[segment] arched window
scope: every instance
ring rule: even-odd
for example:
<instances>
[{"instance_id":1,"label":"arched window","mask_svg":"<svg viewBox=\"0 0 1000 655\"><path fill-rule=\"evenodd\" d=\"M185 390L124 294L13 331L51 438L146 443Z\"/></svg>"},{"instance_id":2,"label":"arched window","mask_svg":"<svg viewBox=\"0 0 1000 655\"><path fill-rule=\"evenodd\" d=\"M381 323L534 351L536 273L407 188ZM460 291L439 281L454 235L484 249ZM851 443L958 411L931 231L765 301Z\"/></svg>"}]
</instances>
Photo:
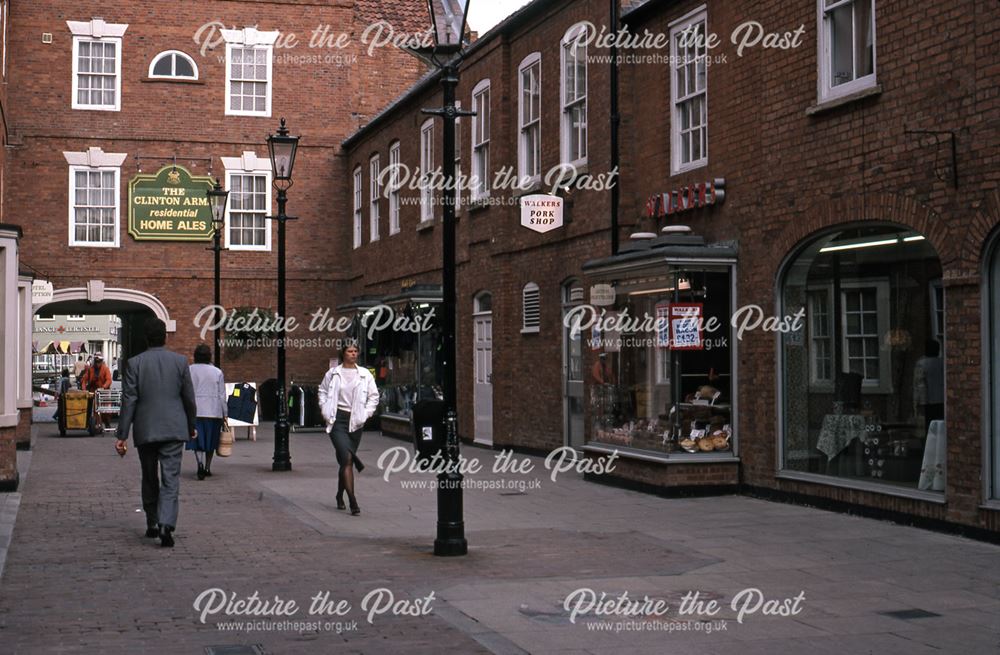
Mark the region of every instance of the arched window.
<instances>
[{"instance_id":1,"label":"arched window","mask_svg":"<svg viewBox=\"0 0 1000 655\"><path fill-rule=\"evenodd\" d=\"M524 286L522 293L522 334L527 333L538 333L540 330L540 295L539 286L535 283L531 282Z\"/></svg>"},{"instance_id":2,"label":"arched window","mask_svg":"<svg viewBox=\"0 0 1000 655\"><path fill-rule=\"evenodd\" d=\"M149 67L149 77L157 79L174 79L197 80L198 76L197 66L193 59L185 53L170 49L159 54L154 58Z\"/></svg>"},{"instance_id":3,"label":"arched window","mask_svg":"<svg viewBox=\"0 0 1000 655\"><path fill-rule=\"evenodd\" d=\"M486 291L483 291L475 296L474 303L474 314L480 314L492 312L492 296L490 292Z\"/></svg>"},{"instance_id":4,"label":"arched window","mask_svg":"<svg viewBox=\"0 0 1000 655\"><path fill-rule=\"evenodd\" d=\"M945 392L942 269L937 253L923 235L895 225L844 226L810 241L786 264L781 284L781 315L791 319L781 337L783 470L791 475L812 474L837 477L861 486L873 483L920 491L944 491Z\"/></svg>"}]
</instances>

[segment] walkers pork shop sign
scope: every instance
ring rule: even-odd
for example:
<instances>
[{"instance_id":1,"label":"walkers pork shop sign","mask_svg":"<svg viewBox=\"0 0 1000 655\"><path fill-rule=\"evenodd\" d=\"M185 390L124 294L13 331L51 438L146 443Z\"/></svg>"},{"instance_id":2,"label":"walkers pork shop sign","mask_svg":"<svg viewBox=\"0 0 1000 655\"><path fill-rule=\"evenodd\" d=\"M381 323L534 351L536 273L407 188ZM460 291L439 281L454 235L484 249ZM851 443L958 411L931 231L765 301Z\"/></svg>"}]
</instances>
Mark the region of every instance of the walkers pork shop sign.
<instances>
[{"instance_id":1,"label":"walkers pork shop sign","mask_svg":"<svg viewBox=\"0 0 1000 655\"><path fill-rule=\"evenodd\" d=\"M208 241L213 235L212 214L206 191L214 187L212 179L206 176L193 176L182 166L168 165L153 175L140 173L129 183L129 204L128 227L129 234L137 240L186 241Z\"/></svg>"}]
</instances>

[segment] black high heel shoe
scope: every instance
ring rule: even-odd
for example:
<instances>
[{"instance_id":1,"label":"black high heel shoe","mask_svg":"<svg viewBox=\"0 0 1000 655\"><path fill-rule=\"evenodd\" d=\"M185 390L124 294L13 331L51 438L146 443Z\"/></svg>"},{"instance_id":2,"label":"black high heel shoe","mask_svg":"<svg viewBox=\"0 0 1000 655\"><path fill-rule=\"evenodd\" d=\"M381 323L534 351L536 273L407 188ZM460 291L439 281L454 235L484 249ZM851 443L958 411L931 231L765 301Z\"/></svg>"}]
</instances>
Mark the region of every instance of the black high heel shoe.
<instances>
[{"instance_id":1,"label":"black high heel shoe","mask_svg":"<svg viewBox=\"0 0 1000 655\"><path fill-rule=\"evenodd\" d=\"M346 506L343 499L343 495L344 491L343 490L339 490L336 496L336 504L338 510L346 510Z\"/></svg>"},{"instance_id":2,"label":"black high heel shoe","mask_svg":"<svg viewBox=\"0 0 1000 655\"><path fill-rule=\"evenodd\" d=\"M360 515L361 511L355 499L352 497L349 498L350 502L350 512L352 516Z\"/></svg>"}]
</instances>

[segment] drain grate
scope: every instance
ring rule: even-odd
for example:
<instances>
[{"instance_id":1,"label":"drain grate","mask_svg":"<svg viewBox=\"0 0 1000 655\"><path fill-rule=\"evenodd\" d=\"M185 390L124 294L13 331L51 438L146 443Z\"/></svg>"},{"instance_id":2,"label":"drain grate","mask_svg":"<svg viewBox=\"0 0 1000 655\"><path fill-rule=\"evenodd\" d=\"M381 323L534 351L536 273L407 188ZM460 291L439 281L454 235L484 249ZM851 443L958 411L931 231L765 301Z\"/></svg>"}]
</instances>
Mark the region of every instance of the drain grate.
<instances>
[{"instance_id":1,"label":"drain grate","mask_svg":"<svg viewBox=\"0 0 1000 655\"><path fill-rule=\"evenodd\" d=\"M943 615L916 608L911 609L897 610L891 611L879 612L880 614L904 620L908 620L924 618L938 617Z\"/></svg>"},{"instance_id":2,"label":"drain grate","mask_svg":"<svg viewBox=\"0 0 1000 655\"><path fill-rule=\"evenodd\" d=\"M262 645L258 644L253 645L232 645L210 646L205 646L205 655L267 655Z\"/></svg>"}]
</instances>

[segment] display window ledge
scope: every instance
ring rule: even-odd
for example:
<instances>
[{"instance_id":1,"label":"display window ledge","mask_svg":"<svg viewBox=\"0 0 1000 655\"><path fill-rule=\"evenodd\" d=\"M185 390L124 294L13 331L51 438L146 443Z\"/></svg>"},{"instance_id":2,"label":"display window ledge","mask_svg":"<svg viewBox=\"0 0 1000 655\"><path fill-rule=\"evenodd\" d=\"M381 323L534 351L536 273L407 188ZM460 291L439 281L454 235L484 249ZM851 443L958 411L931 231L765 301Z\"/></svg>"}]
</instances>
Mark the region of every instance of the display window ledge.
<instances>
[{"instance_id":1,"label":"display window ledge","mask_svg":"<svg viewBox=\"0 0 1000 655\"><path fill-rule=\"evenodd\" d=\"M983 510L996 511L1000 511L1000 499L989 499L982 503L979 508Z\"/></svg>"},{"instance_id":2,"label":"display window ledge","mask_svg":"<svg viewBox=\"0 0 1000 655\"><path fill-rule=\"evenodd\" d=\"M389 413L383 413L378 415L380 419L386 419L398 422L405 423L409 423L412 417L405 415Z\"/></svg>"},{"instance_id":3,"label":"display window ledge","mask_svg":"<svg viewBox=\"0 0 1000 655\"><path fill-rule=\"evenodd\" d=\"M859 480L854 480L822 475L782 470L776 474L776 479L811 483L879 494L938 504L945 505L947 501L943 492L924 491L886 485Z\"/></svg>"},{"instance_id":4,"label":"display window ledge","mask_svg":"<svg viewBox=\"0 0 1000 655\"><path fill-rule=\"evenodd\" d=\"M596 443L588 443L581 447L581 451L605 454L617 453L620 457L645 461L676 465L681 464L698 464L739 463L741 459L731 453L717 454L678 453L673 455L648 451L627 447Z\"/></svg>"}]
</instances>

